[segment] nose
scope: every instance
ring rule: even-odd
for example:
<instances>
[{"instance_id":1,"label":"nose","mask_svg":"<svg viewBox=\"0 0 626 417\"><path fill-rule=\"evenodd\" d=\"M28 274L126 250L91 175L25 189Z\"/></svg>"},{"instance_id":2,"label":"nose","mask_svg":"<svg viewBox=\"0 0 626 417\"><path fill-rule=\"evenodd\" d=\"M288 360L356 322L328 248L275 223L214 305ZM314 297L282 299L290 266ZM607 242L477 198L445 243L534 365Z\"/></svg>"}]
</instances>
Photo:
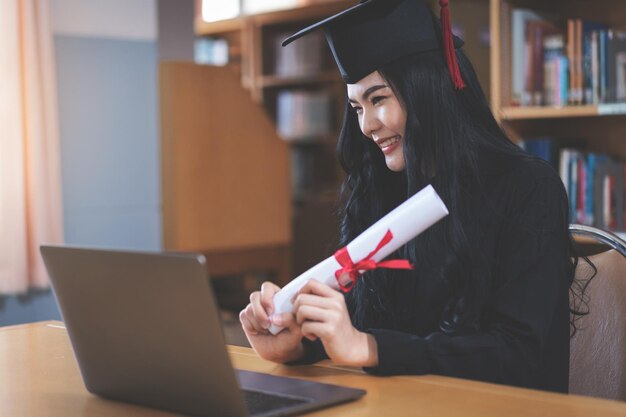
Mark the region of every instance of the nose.
<instances>
[{"instance_id":1,"label":"nose","mask_svg":"<svg viewBox=\"0 0 626 417\"><path fill-rule=\"evenodd\" d=\"M375 132L379 130L382 124L378 116L374 111L370 111L364 110L360 122L361 129L364 135L371 138Z\"/></svg>"}]
</instances>

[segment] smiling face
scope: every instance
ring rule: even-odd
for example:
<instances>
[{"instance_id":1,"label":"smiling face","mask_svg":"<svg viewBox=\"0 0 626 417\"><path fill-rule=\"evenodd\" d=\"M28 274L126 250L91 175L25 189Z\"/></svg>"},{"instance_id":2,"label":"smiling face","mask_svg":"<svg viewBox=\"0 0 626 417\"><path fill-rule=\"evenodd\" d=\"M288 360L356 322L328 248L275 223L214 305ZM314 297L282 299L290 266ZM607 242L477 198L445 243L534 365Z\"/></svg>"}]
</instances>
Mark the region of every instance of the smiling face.
<instances>
[{"instance_id":1,"label":"smiling face","mask_svg":"<svg viewBox=\"0 0 626 417\"><path fill-rule=\"evenodd\" d=\"M379 147L384 154L387 167L393 171L399 172L405 170L405 163L402 145L406 126L406 112L390 86L377 71L375 71L354 84L347 84L348 98L351 106L356 110L360 128L364 135L373 140Z\"/></svg>"}]
</instances>

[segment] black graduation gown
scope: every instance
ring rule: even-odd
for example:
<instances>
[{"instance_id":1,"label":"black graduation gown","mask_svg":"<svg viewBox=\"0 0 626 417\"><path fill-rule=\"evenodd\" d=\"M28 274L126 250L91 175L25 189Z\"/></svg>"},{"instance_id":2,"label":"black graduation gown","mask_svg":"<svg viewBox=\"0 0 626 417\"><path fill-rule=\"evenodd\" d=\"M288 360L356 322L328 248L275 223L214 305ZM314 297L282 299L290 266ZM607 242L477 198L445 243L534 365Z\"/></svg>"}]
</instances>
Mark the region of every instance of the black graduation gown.
<instances>
[{"instance_id":1,"label":"black graduation gown","mask_svg":"<svg viewBox=\"0 0 626 417\"><path fill-rule=\"evenodd\" d=\"M568 293L573 271L569 262L568 217L567 199L561 179L547 163L535 160L526 160L504 174L484 176L487 195L474 199L471 207L466 208L472 213L472 221L465 225L468 232L477 234L472 256L481 257L481 273L491 274L491 287L486 301L482 307L479 329L459 335L441 332L439 325L444 300L436 285L423 285L419 294L399 294L396 303L416 303L425 306L410 317L404 329L383 326L365 329L375 337L378 347L378 366L364 369L369 373L381 375L406 374L437 374L554 391L567 392L569 369L569 314ZM306 356L298 363L311 363L327 357L320 341L308 342L305 338Z\"/></svg>"}]
</instances>

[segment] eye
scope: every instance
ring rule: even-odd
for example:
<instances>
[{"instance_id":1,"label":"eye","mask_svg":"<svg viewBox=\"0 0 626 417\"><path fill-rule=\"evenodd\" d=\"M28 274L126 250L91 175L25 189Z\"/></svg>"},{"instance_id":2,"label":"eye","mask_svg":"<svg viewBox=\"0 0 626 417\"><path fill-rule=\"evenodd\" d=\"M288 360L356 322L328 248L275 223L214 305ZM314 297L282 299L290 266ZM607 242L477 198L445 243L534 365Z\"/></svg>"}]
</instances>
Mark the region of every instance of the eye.
<instances>
[{"instance_id":1,"label":"eye","mask_svg":"<svg viewBox=\"0 0 626 417\"><path fill-rule=\"evenodd\" d=\"M382 96L376 96L372 98L371 101L373 105L379 104L381 102L388 97Z\"/></svg>"},{"instance_id":2,"label":"eye","mask_svg":"<svg viewBox=\"0 0 626 417\"><path fill-rule=\"evenodd\" d=\"M358 115L362 114L363 110L362 107L353 106L352 108Z\"/></svg>"}]
</instances>

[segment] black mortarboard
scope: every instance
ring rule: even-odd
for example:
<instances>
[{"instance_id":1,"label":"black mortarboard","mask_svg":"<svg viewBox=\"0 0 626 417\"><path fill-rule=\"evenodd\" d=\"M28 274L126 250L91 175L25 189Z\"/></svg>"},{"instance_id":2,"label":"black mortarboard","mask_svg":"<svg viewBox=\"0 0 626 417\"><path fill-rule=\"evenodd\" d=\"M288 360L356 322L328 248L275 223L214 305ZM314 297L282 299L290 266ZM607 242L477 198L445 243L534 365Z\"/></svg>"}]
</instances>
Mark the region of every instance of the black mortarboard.
<instances>
[{"instance_id":1,"label":"black mortarboard","mask_svg":"<svg viewBox=\"0 0 626 417\"><path fill-rule=\"evenodd\" d=\"M454 49L462 46L464 41L451 34L448 0L440 0L443 37L444 44L440 46L430 10L423 0L361 0L358 4L301 30L285 40L281 45L285 46L293 41L313 31L321 28L325 31L328 43L344 80L348 84L355 83L370 73L401 57L429 51L443 49L456 88L463 88L464 84L459 72Z\"/></svg>"}]
</instances>

